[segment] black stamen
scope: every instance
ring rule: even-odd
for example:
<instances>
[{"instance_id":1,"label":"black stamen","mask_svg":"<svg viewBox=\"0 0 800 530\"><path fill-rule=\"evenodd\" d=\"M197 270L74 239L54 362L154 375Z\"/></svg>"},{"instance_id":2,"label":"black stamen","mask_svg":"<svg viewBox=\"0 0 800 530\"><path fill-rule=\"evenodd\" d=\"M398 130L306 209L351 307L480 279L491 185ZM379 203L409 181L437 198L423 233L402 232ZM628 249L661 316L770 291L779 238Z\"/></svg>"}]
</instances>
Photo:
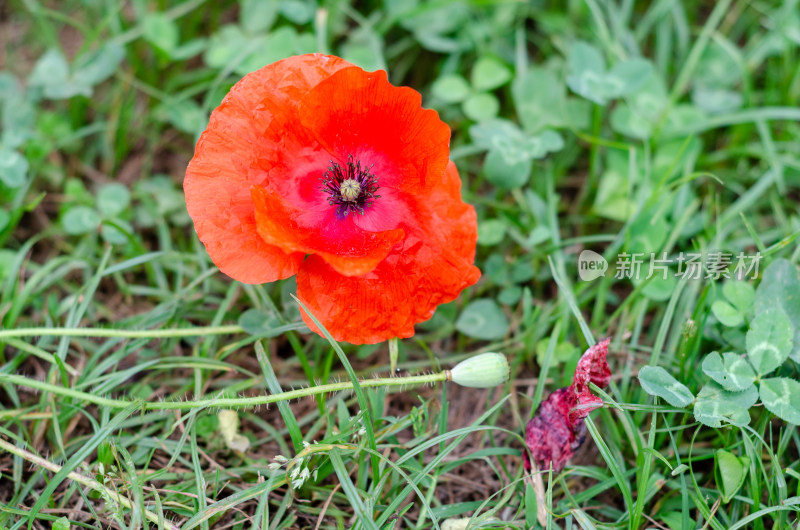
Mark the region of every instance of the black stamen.
<instances>
[{"instance_id":1,"label":"black stamen","mask_svg":"<svg viewBox=\"0 0 800 530\"><path fill-rule=\"evenodd\" d=\"M331 159L331 165L321 179L323 183L320 189L328 194L327 202L332 206L336 206L336 215L345 219L350 213L355 211L363 215L365 209L371 206L379 196L374 193L379 189L378 178L369 172L372 166L362 167L361 162L349 155L347 163L343 166Z\"/></svg>"}]
</instances>

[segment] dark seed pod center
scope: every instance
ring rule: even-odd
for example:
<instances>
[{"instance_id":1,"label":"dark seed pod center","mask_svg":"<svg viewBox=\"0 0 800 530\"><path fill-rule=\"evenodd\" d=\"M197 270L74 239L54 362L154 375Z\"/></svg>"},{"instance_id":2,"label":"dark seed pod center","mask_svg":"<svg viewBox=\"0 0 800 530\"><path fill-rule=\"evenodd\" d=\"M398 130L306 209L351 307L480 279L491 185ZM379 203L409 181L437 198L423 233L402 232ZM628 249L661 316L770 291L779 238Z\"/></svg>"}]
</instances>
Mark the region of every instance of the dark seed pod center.
<instances>
[{"instance_id":1,"label":"dark seed pod center","mask_svg":"<svg viewBox=\"0 0 800 530\"><path fill-rule=\"evenodd\" d=\"M321 180L323 184L320 189L328 194L327 201L332 206L336 206L336 213L339 218L346 218L352 211L363 215L365 210L371 206L380 196L374 193L379 189L377 177L370 173L371 167L362 166L360 161L349 155L347 163L343 165L331 160L331 165L324 174Z\"/></svg>"}]
</instances>

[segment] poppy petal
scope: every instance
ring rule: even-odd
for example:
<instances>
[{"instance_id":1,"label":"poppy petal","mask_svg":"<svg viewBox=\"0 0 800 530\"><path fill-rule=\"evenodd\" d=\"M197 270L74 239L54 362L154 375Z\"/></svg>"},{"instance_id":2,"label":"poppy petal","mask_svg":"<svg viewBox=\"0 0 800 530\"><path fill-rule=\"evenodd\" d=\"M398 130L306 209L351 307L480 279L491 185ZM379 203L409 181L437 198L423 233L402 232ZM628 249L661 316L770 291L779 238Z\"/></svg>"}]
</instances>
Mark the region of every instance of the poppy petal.
<instances>
[{"instance_id":1,"label":"poppy petal","mask_svg":"<svg viewBox=\"0 0 800 530\"><path fill-rule=\"evenodd\" d=\"M404 237L404 230L398 229L376 232L365 231L355 225L352 218L338 219L330 207L317 211L303 210L284 200L275 192L255 185L251 192L254 205L258 233L268 243L286 250L319 255L339 273L347 276L362 275L374 269L389 253L394 245Z\"/></svg>"},{"instance_id":2,"label":"poppy petal","mask_svg":"<svg viewBox=\"0 0 800 530\"><path fill-rule=\"evenodd\" d=\"M340 157L351 155L366 163L374 165L372 172L379 176L381 186L411 190L429 179L437 180L444 173L449 157L450 129L433 110L421 108L421 95L413 89L390 85L385 71L367 72L357 67L340 69L310 90L304 99L299 114L302 124L327 151Z\"/></svg>"},{"instance_id":3,"label":"poppy petal","mask_svg":"<svg viewBox=\"0 0 800 530\"><path fill-rule=\"evenodd\" d=\"M336 273L332 266L319 256L310 256L301 266L297 276L298 296L335 339L358 344L375 343L394 337L406 338L414 335L414 325L430 318L438 305L452 301L461 291L478 280L480 272L473 264L477 233L475 210L460 199L460 181L455 165L451 162L440 179L440 185L430 199L429 210L418 210L416 222L403 225L407 235L372 272L356 277L347 277ZM318 329L303 311L303 318L314 331Z\"/></svg>"},{"instance_id":4,"label":"poppy petal","mask_svg":"<svg viewBox=\"0 0 800 530\"><path fill-rule=\"evenodd\" d=\"M283 250L267 243L258 235L250 189L254 185L263 185L271 176L261 161L262 153L276 147L268 141L266 132L287 121L286 114L295 115L297 107L305 94L323 79L339 69L353 65L336 57L314 54L293 57L274 63L246 76L234 86L218 108L212 113L209 125L198 141L194 156L187 169L184 185L188 211L194 222L197 233L215 264L227 275L245 283L263 283L289 277L296 273L304 254Z\"/></svg>"},{"instance_id":5,"label":"poppy petal","mask_svg":"<svg viewBox=\"0 0 800 530\"><path fill-rule=\"evenodd\" d=\"M551 393L539 406L534 417L527 423L525 440L528 451L524 453L523 465L529 472L532 468L531 457L538 470L546 470L552 466L555 471L560 471L572 457L586 436L586 427L583 421L592 411L603 406L603 400L590 392L588 382L594 383L599 387L604 388L610 383L611 371L606 359L611 339L606 339L588 349L579 359L575 372L573 382L569 387L559 389Z\"/></svg>"}]
</instances>

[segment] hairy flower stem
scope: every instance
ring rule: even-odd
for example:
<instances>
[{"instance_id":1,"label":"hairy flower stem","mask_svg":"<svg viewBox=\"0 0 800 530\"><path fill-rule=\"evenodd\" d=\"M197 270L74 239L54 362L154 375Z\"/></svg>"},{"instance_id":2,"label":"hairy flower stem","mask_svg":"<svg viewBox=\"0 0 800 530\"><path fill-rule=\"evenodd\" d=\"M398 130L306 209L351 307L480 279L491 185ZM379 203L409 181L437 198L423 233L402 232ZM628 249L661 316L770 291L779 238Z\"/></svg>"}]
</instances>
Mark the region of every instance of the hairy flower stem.
<instances>
[{"instance_id":1,"label":"hairy flower stem","mask_svg":"<svg viewBox=\"0 0 800 530\"><path fill-rule=\"evenodd\" d=\"M127 509L132 510L133 506L130 500L111 489L106 487L96 480L73 471L67 474L68 478L86 487L98 492L105 497L109 498ZM58 473L62 467L36 455L24 449L18 447L0 438L0 448L25 460L33 464L46 469L54 473ZM173 530L178 530L178 526L160 519L158 515L146 509L144 515L146 519L157 525L162 524L166 528Z\"/></svg>"},{"instance_id":2,"label":"hairy flower stem","mask_svg":"<svg viewBox=\"0 0 800 530\"><path fill-rule=\"evenodd\" d=\"M244 329L237 325L194 327L189 328L142 330L131 330L104 328L21 328L0 330L0 339L18 337L61 336L78 337L138 338L169 338L214 335L225 335L245 333ZM274 328L272 331L280 333L301 328L306 324L297 322Z\"/></svg>"},{"instance_id":3,"label":"hairy flower stem","mask_svg":"<svg viewBox=\"0 0 800 530\"><path fill-rule=\"evenodd\" d=\"M252 407L311 396L353 389L353 383L348 381L299 389L268 395L243 398L216 398L190 401L162 402L141 402L141 410L183 410L207 407L224 408ZM0 373L0 383L7 383L51 393L110 408L121 409L130 405L135 401L118 399L106 398L13 374ZM363 388L420 385L446 381L450 379L450 371L443 371L438 373L403 377L379 378L360 380L359 385Z\"/></svg>"}]
</instances>

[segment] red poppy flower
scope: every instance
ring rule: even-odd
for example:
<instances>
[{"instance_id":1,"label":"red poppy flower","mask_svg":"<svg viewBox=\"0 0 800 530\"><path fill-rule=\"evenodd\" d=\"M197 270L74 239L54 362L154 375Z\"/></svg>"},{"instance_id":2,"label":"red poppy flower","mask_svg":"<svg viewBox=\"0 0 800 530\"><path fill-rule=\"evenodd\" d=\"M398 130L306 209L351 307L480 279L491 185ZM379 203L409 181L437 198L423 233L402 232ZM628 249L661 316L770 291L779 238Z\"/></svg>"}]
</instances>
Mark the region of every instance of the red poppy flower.
<instances>
[{"instance_id":1,"label":"red poppy flower","mask_svg":"<svg viewBox=\"0 0 800 530\"><path fill-rule=\"evenodd\" d=\"M239 81L211 116L209 126L199 139L184 182L187 206L198 234L216 265L226 274L244 283L264 283L297 275L298 297L338 341L373 343L394 337L412 337L415 324L431 317L437 305L453 300L464 288L475 283L481 273L473 265L477 233L475 209L461 201L459 172L449 158L450 131L434 111L421 108L421 97L414 89L391 86L384 71L369 73L337 57L314 54L288 58L262 68ZM306 314L302 316L312 329L317 330Z\"/></svg>"},{"instance_id":2,"label":"red poppy flower","mask_svg":"<svg viewBox=\"0 0 800 530\"><path fill-rule=\"evenodd\" d=\"M591 411L602 406L602 399L591 393L588 386L589 381L604 389L610 381L611 371L606 359L610 339L606 339L588 349L581 357L576 368L573 383L568 387L559 389L550 394L540 405L535 415L526 426L526 445L531 457L539 470L548 470L551 465L556 472L561 470L586 437L586 427L583 421ZM529 471L533 468L529 459L528 452L524 452L524 468Z\"/></svg>"}]
</instances>

